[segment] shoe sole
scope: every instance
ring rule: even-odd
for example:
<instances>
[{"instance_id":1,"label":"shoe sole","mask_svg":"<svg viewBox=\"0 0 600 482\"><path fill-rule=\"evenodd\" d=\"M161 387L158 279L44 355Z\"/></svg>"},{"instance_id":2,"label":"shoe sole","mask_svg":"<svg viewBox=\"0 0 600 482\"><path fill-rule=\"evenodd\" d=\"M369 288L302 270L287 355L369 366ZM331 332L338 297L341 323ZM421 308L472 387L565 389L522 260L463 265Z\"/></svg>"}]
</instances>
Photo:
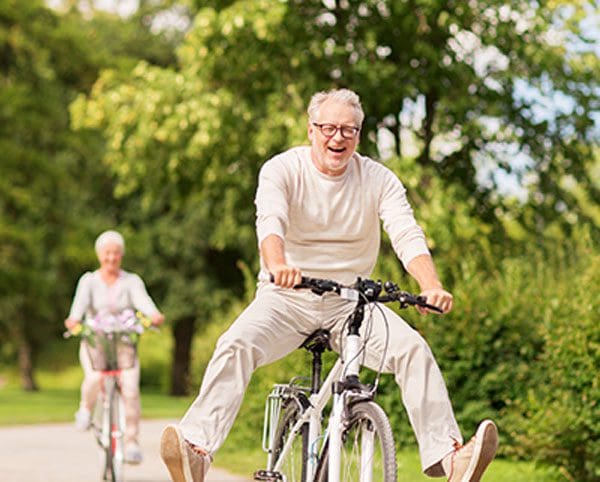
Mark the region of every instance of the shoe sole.
<instances>
[{"instance_id":1,"label":"shoe sole","mask_svg":"<svg viewBox=\"0 0 600 482\"><path fill-rule=\"evenodd\" d=\"M480 424L476 434L476 441L472 458L468 468L461 482L479 482L485 470L494 458L498 445L498 432L494 423L490 420L486 420Z\"/></svg>"},{"instance_id":2,"label":"shoe sole","mask_svg":"<svg viewBox=\"0 0 600 482\"><path fill-rule=\"evenodd\" d=\"M139 458L134 459L132 458L129 459L125 458L124 462L129 465L139 465L142 463L143 459L141 458L137 459Z\"/></svg>"},{"instance_id":3,"label":"shoe sole","mask_svg":"<svg viewBox=\"0 0 600 482\"><path fill-rule=\"evenodd\" d=\"M189 467L189 462L185 445L185 441L179 430L173 426L168 426L162 431L161 439L160 454L171 476L172 482L194 482Z\"/></svg>"}]
</instances>

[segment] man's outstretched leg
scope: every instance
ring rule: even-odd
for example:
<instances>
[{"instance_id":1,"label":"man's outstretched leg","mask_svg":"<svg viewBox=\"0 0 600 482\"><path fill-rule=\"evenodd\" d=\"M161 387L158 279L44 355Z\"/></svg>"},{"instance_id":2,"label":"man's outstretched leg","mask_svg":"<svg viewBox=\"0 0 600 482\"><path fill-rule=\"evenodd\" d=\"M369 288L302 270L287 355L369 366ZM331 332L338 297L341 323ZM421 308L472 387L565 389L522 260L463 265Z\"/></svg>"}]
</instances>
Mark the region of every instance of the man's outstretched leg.
<instances>
[{"instance_id":1,"label":"man's outstretched leg","mask_svg":"<svg viewBox=\"0 0 600 482\"><path fill-rule=\"evenodd\" d=\"M316 315L304 316L298 309L308 304L303 298L292 292L280 293L271 286L259 289L256 298L224 334L220 338L205 372L200 392L179 424L165 428L161 440L161 455L171 475L173 482L203 482L212 458L229 432L239 409L247 386L253 372L258 367L281 358L299 346L304 339L303 333L310 332Z\"/></svg>"},{"instance_id":2,"label":"man's outstretched leg","mask_svg":"<svg viewBox=\"0 0 600 482\"><path fill-rule=\"evenodd\" d=\"M430 348L423 337L396 314L382 305L379 310L374 310L372 333L367 345L366 365L375 370L380 363L381 349L389 335L387 355L384 366L384 371L393 372L400 388L405 407L418 442L424 474L433 477L448 477L449 482L479 482L484 472L494 458L498 444L498 435L496 426L489 420L482 422L472 439L466 444L462 446L462 436L455 418L444 380ZM383 316L394 329L388 334L380 328L385 326Z\"/></svg>"}]
</instances>

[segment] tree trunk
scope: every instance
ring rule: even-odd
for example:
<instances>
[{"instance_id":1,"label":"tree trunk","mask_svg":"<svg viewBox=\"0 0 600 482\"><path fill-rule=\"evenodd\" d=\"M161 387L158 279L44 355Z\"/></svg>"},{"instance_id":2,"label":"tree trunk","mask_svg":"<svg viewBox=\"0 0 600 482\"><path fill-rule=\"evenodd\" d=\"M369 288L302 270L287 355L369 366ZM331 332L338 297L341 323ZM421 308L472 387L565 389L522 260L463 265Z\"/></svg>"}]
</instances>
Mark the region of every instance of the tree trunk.
<instances>
[{"instance_id":1,"label":"tree trunk","mask_svg":"<svg viewBox=\"0 0 600 482\"><path fill-rule=\"evenodd\" d=\"M22 340L19 346L18 353L18 361L21 383L24 390L29 391L37 391L38 387L35 381L33 366L34 366L32 354L33 350L31 344L26 340Z\"/></svg>"},{"instance_id":2,"label":"tree trunk","mask_svg":"<svg viewBox=\"0 0 600 482\"><path fill-rule=\"evenodd\" d=\"M179 320L173 327L174 340L173 359L171 377L171 383L170 394L176 396L188 395L190 387L190 374L191 348L195 325L195 318L190 317Z\"/></svg>"},{"instance_id":3,"label":"tree trunk","mask_svg":"<svg viewBox=\"0 0 600 482\"><path fill-rule=\"evenodd\" d=\"M427 165L430 161L431 144L434 136L433 133L433 126L436 113L436 109L438 97L436 92L430 92L425 95L425 118L423 122L423 136L424 146L422 154L418 159L418 162L422 165Z\"/></svg>"}]
</instances>

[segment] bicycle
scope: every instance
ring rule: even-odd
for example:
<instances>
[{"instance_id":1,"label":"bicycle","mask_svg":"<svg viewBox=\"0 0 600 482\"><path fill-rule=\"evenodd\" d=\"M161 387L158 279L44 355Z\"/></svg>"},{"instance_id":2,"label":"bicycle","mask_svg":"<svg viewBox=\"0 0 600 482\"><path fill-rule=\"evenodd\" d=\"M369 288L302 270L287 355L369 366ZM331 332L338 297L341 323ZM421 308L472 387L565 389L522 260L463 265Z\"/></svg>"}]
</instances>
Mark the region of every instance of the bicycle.
<instances>
[{"instance_id":1,"label":"bicycle","mask_svg":"<svg viewBox=\"0 0 600 482\"><path fill-rule=\"evenodd\" d=\"M123 482L125 457L124 445L125 427L125 414L119 379L122 370L132 368L135 363L137 351L137 338L144 328L150 327L150 320L139 312L134 315L132 310L127 310L118 317L109 317L109 322L97 316L91 324L85 324L76 330L65 333L65 337L80 335L86 338L86 346L93 369L101 373L101 395L96 402L90 421L90 427L101 450L102 481Z\"/></svg>"},{"instance_id":2,"label":"bicycle","mask_svg":"<svg viewBox=\"0 0 600 482\"><path fill-rule=\"evenodd\" d=\"M310 386L303 386L299 383L306 378L294 377L288 384L276 384L266 400L263 433L263 449L267 454L267 469L255 471L254 480L273 482L348 482L352 481L369 482L379 481L396 482L397 470L395 444L390 422L384 411L374 400L381 372L381 366L372 384L363 384L360 379L360 358L364 348L359 331L365 319L365 308L376 309L371 303L399 302L401 308L419 306L441 313L437 307L427 304L426 299L400 290L397 285L389 281L382 285L381 281L358 278L352 286L345 286L331 280L304 277L296 289L310 289L319 296L329 292L335 293L344 299L356 302L356 306L346 321L342 352L322 383L322 353L330 349L330 331L321 329L309 335L300 348L306 349L312 355ZM323 431L324 412L332 395L333 399L327 421L327 429Z\"/></svg>"},{"instance_id":3,"label":"bicycle","mask_svg":"<svg viewBox=\"0 0 600 482\"><path fill-rule=\"evenodd\" d=\"M124 478L124 450L125 416L119 378L122 369L131 368L135 362L135 344L127 342L127 337L119 333L100 333L96 333L97 341L103 345L103 349L96 350L88 344L88 349L94 370L100 371L102 379L100 396L97 402L91 418L91 427L102 454L103 468L102 481L122 482Z\"/></svg>"}]
</instances>

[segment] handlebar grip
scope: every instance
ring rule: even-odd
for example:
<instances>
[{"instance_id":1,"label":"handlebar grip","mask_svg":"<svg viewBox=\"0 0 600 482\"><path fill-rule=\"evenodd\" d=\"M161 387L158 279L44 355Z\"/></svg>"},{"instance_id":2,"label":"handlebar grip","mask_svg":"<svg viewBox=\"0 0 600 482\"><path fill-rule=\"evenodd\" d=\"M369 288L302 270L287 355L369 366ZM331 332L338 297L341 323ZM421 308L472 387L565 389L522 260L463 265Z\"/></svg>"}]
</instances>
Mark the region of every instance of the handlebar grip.
<instances>
[{"instance_id":1,"label":"handlebar grip","mask_svg":"<svg viewBox=\"0 0 600 482\"><path fill-rule=\"evenodd\" d=\"M301 280L301 284L305 284L309 282L310 278L303 276L302 276ZM272 284L273 283L275 282L274 275L271 273L269 273L269 280Z\"/></svg>"},{"instance_id":2,"label":"handlebar grip","mask_svg":"<svg viewBox=\"0 0 600 482\"><path fill-rule=\"evenodd\" d=\"M427 303L422 303L424 304L418 305L430 310L443 314L443 310L433 305L431 305Z\"/></svg>"}]
</instances>

